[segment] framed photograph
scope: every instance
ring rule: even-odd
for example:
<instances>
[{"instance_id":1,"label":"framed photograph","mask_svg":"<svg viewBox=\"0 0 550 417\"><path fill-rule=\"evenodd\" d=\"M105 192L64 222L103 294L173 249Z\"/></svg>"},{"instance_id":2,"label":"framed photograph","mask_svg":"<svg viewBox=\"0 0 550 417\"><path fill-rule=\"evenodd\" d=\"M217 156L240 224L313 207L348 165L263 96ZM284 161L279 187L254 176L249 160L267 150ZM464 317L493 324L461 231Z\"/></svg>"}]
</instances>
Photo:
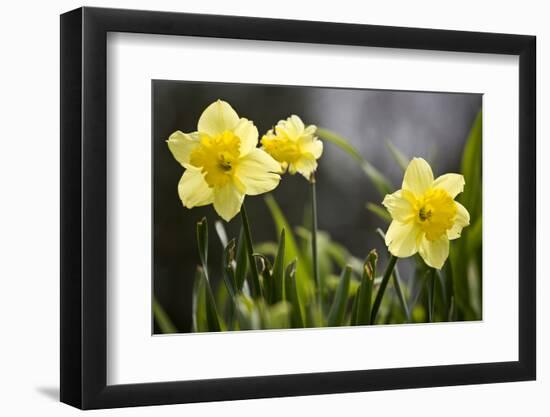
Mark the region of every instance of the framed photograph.
<instances>
[{"instance_id":1,"label":"framed photograph","mask_svg":"<svg viewBox=\"0 0 550 417\"><path fill-rule=\"evenodd\" d=\"M536 241L535 38L531 36L129 10L82 8L61 15L61 401L85 409L533 380L536 376L535 257Z\"/></svg>"}]
</instances>

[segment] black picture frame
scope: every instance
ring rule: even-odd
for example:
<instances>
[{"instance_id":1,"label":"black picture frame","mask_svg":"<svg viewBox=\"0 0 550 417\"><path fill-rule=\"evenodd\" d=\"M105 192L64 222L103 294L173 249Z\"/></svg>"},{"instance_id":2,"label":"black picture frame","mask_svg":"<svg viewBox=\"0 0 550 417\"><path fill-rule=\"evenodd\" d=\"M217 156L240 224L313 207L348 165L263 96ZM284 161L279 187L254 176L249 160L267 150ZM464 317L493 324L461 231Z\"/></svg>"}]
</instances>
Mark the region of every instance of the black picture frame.
<instances>
[{"instance_id":1,"label":"black picture frame","mask_svg":"<svg viewBox=\"0 0 550 417\"><path fill-rule=\"evenodd\" d=\"M61 401L79 408L86 409L290 396L532 380L536 378L536 82L536 38L531 36L303 21L146 11L93 8L83 7L61 15L61 313ZM107 315L106 254L107 232L107 180L106 42L108 32L120 32L328 44L514 55L519 56L519 327L519 361L505 362L266 376L119 385L107 385Z\"/></svg>"}]
</instances>

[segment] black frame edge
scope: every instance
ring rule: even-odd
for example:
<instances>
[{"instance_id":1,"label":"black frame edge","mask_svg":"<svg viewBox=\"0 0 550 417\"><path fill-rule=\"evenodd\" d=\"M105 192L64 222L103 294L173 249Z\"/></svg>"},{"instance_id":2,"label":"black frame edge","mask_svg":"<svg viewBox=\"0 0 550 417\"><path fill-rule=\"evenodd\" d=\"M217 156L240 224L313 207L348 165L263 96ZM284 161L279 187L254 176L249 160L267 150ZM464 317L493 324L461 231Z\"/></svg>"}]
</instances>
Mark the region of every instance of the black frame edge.
<instances>
[{"instance_id":1,"label":"black frame edge","mask_svg":"<svg viewBox=\"0 0 550 417\"><path fill-rule=\"evenodd\" d=\"M60 185L60 228L60 348L60 400L76 407L82 407L82 357L81 322L81 214L81 142L82 110L81 106L82 88L82 8L61 15L60 20Z\"/></svg>"},{"instance_id":2,"label":"black frame edge","mask_svg":"<svg viewBox=\"0 0 550 417\"><path fill-rule=\"evenodd\" d=\"M536 267L535 260L536 238L536 136L536 38L532 36L467 32L256 18L94 8L86 7L61 15L61 313L61 401L82 409L89 409L290 396L532 380L536 378ZM316 43L519 55L520 62L519 132L520 190L520 220L519 243L520 268L519 297L519 361L511 362L270 376L106 386L106 377L106 169L106 36L109 31Z\"/></svg>"},{"instance_id":3,"label":"black frame edge","mask_svg":"<svg viewBox=\"0 0 550 417\"><path fill-rule=\"evenodd\" d=\"M536 376L536 226L537 219L536 198L536 171L537 167L536 150L536 36L529 36L524 39L523 47L519 55L519 203L519 292L519 361L524 368L528 379L535 380Z\"/></svg>"}]
</instances>

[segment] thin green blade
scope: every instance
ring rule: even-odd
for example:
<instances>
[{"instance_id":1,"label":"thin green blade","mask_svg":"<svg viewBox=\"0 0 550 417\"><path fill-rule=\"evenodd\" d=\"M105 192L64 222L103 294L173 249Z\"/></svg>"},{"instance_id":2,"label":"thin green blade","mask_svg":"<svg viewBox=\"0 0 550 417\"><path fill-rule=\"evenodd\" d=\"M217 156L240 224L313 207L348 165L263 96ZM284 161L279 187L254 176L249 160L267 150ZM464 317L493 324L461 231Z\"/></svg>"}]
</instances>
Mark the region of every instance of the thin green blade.
<instances>
[{"instance_id":1,"label":"thin green blade","mask_svg":"<svg viewBox=\"0 0 550 417\"><path fill-rule=\"evenodd\" d=\"M342 272L341 278L334 297L332 305L329 312L328 319L328 326L332 327L335 326L339 326L343 324L348 297L350 281L352 273L352 269L349 265L344 268Z\"/></svg>"},{"instance_id":2,"label":"thin green blade","mask_svg":"<svg viewBox=\"0 0 550 417\"><path fill-rule=\"evenodd\" d=\"M285 289L286 297L291 306L291 324L293 328L304 328L304 322L302 314L302 307L298 295L296 285L296 280L295 276L296 272L296 262L294 259L287 267L285 271Z\"/></svg>"},{"instance_id":3,"label":"thin green blade","mask_svg":"<svg viewBox=\"0 0 550 417\"><path fill-rule=\"evenodd\" d=\"M156 297L153 297L153 312L154 318L162 334L178 333L178 331L173 323L164 309L157 300Z\"/></svg>"}]
</instances>

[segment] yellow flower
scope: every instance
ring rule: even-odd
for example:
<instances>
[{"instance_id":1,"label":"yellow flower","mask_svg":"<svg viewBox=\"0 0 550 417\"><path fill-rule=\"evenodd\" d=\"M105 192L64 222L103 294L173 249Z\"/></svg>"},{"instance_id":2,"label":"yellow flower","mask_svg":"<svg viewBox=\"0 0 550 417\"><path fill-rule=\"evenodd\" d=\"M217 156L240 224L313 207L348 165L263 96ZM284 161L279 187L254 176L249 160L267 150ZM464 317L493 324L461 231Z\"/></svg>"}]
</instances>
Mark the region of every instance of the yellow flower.
<instances>
[{"instance_id":1,"label":"yellow flower","mask_svg":"<svg viewBox=\"0 0 550 417\"><path fill-rule=\"evenodd\" d=\"M240 118L233 108L225 101L218 100L206 108L198 120L197 132L187 133L176 131L169 137L167 144L175 159L186 169L178 185L178 192L183 205L188 208L213 204L216 211L224 220L229 221L239 212L245 195L256 195L273 190L280 182L280 166L272 157L258 147L258 131L252 122L244 118Z\"/></svg>"},{"instance_id":2,"label":"yellow flower","mask_svg":"<svg viewBox=\"0 0 550 417\"><path fill-rule=\"evenodd\" d=\"M316 126L312 125L306 126L298 116L293 115L285 120L279 121L275 128L268 131L261 140L262 148L281 164L282 171L287 170L292 174L298 172L309 180L312 174L317 169L317 160L321 157L323 150L323 143L315 136Z\"/></svg>"},{"instance_id":3,"label":"yellow flower","mask_svg":"<svg viewBox=\"0 0 550 417\"><path fill-rule=\"evenodd\" d=\"M426 264L437 269L441 269L449 254L449 241L460 237L463 227L469 225L470 217L467 209L453 199L463 191L465 183L463 176L458 174L445 174L434 180L432 170L428 163L422 158L414 158L409 164L404 175L402 189L390 195L385 196L383 204L389 212L393 220L386 234L386 244L393 255L399 257L407 257L419 252Z\"/></svg>"}]
</instances>

